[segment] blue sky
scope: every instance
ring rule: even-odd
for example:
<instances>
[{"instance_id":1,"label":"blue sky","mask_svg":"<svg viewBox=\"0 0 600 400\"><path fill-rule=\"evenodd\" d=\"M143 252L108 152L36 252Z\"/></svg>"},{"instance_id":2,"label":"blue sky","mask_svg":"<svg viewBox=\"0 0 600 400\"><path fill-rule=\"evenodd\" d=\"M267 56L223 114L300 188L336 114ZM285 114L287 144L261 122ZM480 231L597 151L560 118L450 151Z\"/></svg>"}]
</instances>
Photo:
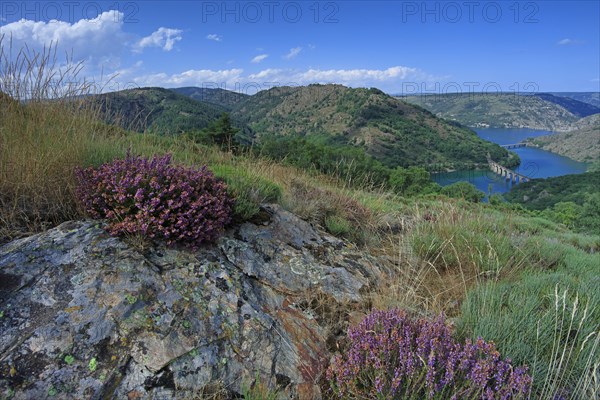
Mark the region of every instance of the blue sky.
<instances>
[{"instance_id":1,"label":"blue sky","mask_svg":"<svg viewBox=\"0 0 600 400\"><path fill-rule=\"evenodd\" d=\"M0 35L12 36L15 48L25 43L35 49L51 42L58 43L59 54L72 53L74 59L85 61L84 75L100 83L114 76L104 90L140 86L190 86L221 87L250 93L278 85L300 85L312 83L338 83L355 87L377 87L389 93L480 91L600 91L600 1L247 1L233 2L211 1L141 1L97 2L81 1L23 2L3 0L0 4Z\"/></svg>"}]
</instances>

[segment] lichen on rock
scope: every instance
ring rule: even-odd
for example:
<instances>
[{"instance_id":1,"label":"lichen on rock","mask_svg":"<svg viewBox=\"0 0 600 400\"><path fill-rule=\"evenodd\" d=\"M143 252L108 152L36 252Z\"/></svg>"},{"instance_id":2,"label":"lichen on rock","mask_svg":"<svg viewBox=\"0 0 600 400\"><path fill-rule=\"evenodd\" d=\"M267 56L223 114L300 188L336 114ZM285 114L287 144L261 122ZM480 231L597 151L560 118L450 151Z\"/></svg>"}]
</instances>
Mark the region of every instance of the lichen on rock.
<instances>
[{"instance_id":1,"label":"lichen on rock","mask_svg":"<svg viewBox=\"0 0 600 400\"><path fill-rule=\"evenodd\" d=\"M205 387L218 383L233 396L257 380L280 393L281 398L320 398L319 381L328 361L327 332L311 314L297 305L308 291L318 291L340 303L359 301L364 290L383 275L376 260L344 245L342 241L324 233L278 206L268 205L262 208L272 217L265 225L246 223L231 229L214 244L207 244L195 252L158 246L142 251L115 237L108 236L97 221L69 222L43 233L6 244L0 248L0 395L16 399L73 398L157 398L188 399Z\"/></svg>"}]
</instances>

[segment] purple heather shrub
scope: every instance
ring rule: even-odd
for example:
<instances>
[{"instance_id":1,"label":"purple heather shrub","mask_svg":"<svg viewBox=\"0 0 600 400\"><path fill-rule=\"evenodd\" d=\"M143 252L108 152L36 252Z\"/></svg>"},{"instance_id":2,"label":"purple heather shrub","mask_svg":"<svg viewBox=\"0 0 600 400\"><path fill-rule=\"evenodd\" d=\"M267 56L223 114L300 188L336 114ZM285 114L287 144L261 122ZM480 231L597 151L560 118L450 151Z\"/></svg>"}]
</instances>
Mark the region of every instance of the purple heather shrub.
<instances>
[{"instance_id":1,"label":"purple heather shrub","mask_svg":"<svg viewBox=\"0 0 600 400\"><path fill-rule=\"evenodd\" d=\"M344 399L527 399L532 380L525 367L513 367L509 359L502 360L493 343L479 339L475 342L468 340L462 344L453 338L451 328L447 325L443 314L434 320L410 318L406 312L398 310L372 312L359 325L348 329L349 346L343 354L334 356L326 374L333 397Z\"/></svg>"},{"instance_id":2,"label":"purple heather shrub","mask_svg":"<svg viewBox=\"0 0 600 400\"><path fill-rule=\"evenodd\" d=\"M79 169L77 173L78 182L77 195L86 212L93 218L108 220L109 225L108 229L111 234L140 234L148 238L165 240L168 245L179 243L187 245L193 248L203 242L216 239L230 220L232 210L233 200L228 196L226 184L216 178L205 166L199 169L194 169L171 164L171 155L157 156L150 159L132 155L128 153L125 159L118 159L95 168Z\"/></svg>"}]
</instances>

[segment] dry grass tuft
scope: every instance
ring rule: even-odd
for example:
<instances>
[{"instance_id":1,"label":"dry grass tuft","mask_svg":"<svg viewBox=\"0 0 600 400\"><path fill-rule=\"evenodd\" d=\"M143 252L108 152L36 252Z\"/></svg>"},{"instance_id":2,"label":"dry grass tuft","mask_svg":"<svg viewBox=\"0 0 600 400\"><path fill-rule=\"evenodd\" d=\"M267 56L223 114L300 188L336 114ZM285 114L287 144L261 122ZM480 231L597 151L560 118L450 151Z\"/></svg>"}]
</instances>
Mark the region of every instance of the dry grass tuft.
<instances>
[{"instance_id":1,"label":"dry grass tuft","mask_svg":"<svg viewBox=\"0 0 600 400\"><path fill-rule=\"evenodd\" d=\"M359 243L365 243L373 215L370 210L351 197L343 193L308 184L298 179L293 179L288 192L284 199L284 203L287 208L304 219L316 225L326 228L330 233L348 238Z\"/></svg>"},{"instance_id":2,"label":"dry grass tuft","mask_svg":"<svg viewBox=\"0 0 600 400\"><path fill-rule=\"evenodd\" d=\"M102 148L99 137L112 130L98 122L97 111L90 102L83 101L82 97L90 93L92 85L77 78L82 65L67 63L67 67L57 67L54 48L47 48L39 53L25 48L15 52L4 37L0 38L0 173L0 241L39 231L66 220L80 216L74 201L74 168L87 162L93 162L97 152ZM105 148L110 149L108 141Z\"/></svg>"}]
</instances>

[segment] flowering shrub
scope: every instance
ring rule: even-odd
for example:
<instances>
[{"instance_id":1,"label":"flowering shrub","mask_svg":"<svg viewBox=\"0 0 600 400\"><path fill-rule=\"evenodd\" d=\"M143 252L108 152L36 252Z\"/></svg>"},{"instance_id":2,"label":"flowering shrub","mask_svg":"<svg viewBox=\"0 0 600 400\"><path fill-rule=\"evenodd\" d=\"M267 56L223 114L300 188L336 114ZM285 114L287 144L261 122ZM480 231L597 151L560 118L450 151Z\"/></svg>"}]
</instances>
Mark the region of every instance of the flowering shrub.
<instances>
[{"instance_id":1,"label":"flowering shrub","mask_svg":"<svg viewBox=\"0 0 600 400\"><path fill-rule=\"evenodd\" d=\"M106 218L109 222L109 231L113 234L141 234L150 238L164 239L168 244L181 243L194 247L204 241L216 239L230 219L233 202L227 194L225 184L217 179L205 166L197 170L171 164L171 156L167 155L150 159L128 155L123 159L118 159L95 168L81 169L77 171L78 185L77 194L86 211L94 218Z\"/></svg>"},{"instance_id":2,"label":"flowering shrub","mask_svg":"<svg viewBox=\"0 0 600 400\"><path fill-rule=\"evenodd\" d=\"M494 345L479 338L475 343L468 340L462 345L451 336L451 332L442 315L434 321L422 319L412 320L403 310L375 311L368 316L357 326L348 330L349 346L345 354L335 356L326 374L333 396L341 398L370 399L515 399L526 398L532 381L525 368L514 368L508 359L502 361Z\"/></svg>"}]
</instances>

